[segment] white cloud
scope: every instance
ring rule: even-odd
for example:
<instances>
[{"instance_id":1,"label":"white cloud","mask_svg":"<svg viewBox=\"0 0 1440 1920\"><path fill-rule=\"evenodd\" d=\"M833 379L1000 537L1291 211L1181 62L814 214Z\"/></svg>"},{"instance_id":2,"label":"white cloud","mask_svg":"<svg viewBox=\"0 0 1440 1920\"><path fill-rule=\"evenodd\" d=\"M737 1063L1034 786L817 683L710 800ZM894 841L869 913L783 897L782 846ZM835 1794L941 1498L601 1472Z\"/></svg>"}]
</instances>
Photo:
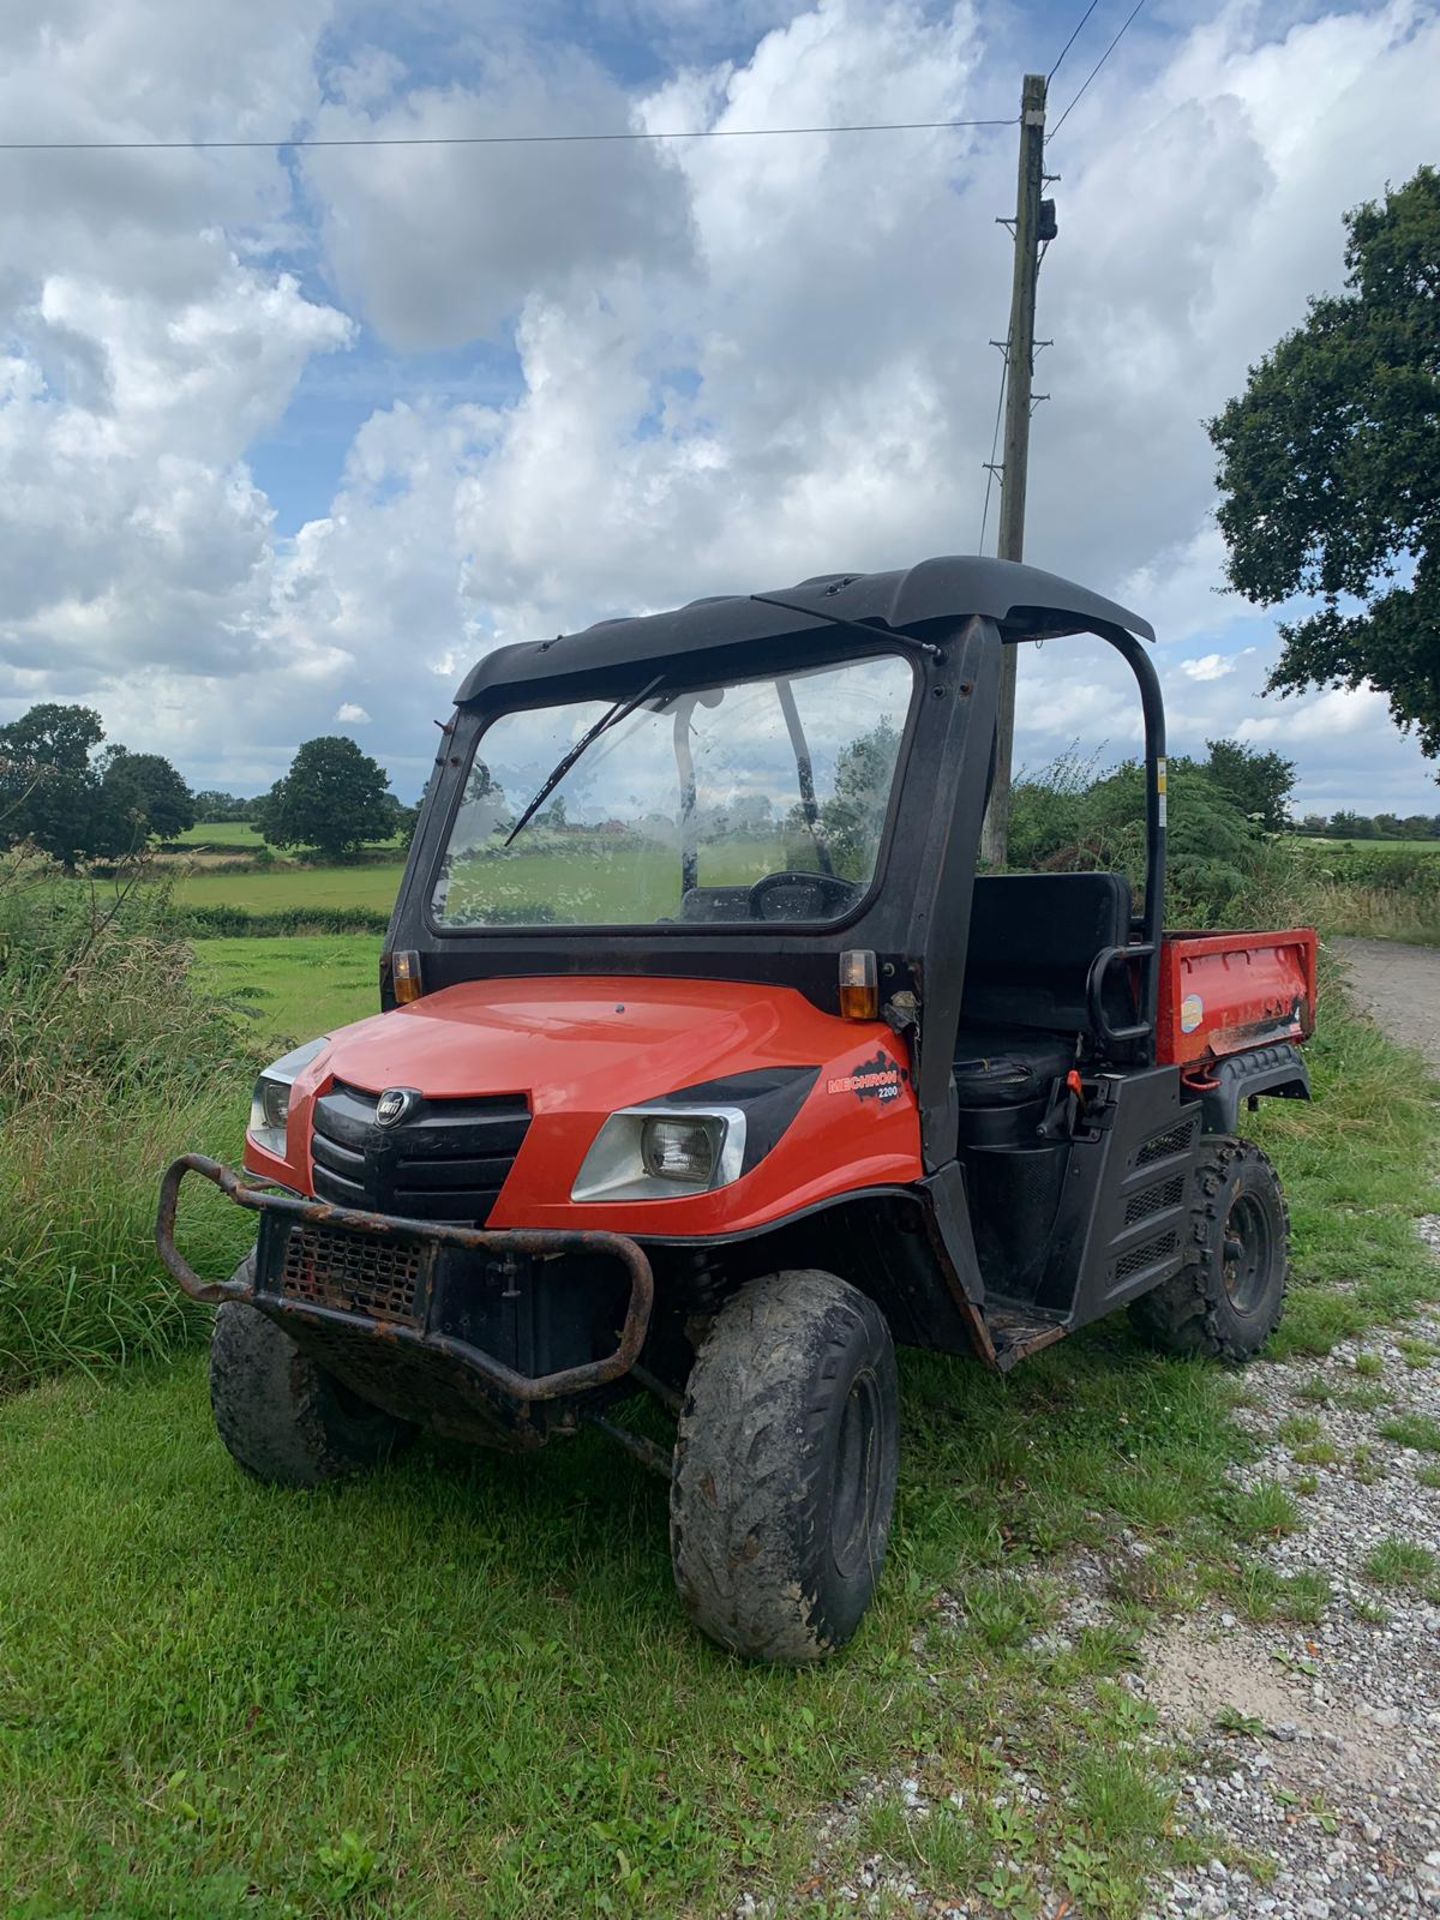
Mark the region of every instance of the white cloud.
<instances>
[{"instance_id":1,"label":"white cloud","mask_svg":"<svg viewBox=\"0 0 1440 1920\"><path fill-rule=\"evenodd\" d=\"M1193 681L1215 681L1235 672L1235 659L1213 652L1202 656L1181 662L1180 671Z\"/></svg>"},{"instance_id":2,"label":"white cloud","mask_svg":"<svg viewBox=\"0 0 1440 1920\"><path fill-rule=\"evenodd\" d=\"M365 725L371 723L371 716L363 706L349 701L341 703L336 712L334 718L337 723L349 725Z\"/></svg>"},{"instance_id":3,"label":"white cloud","mask_svg":"<svg viewBox=\"0 0 1440 1920\"><path fill-rule=\"evenodd\" d=\"M303 170L321 211L321 234L338 283L389 340L408 350L453 346L500 333L532 293L585 284L621 265L641 265L654 274L672 274L688 264L688 219L684 187L668 153L661 146L622 142L547 146L436 146L307 152ZM323 106L314 127L319 138L464 136L556 130L602 132L626 129L632 119L626 94L590 60L575 50L525 51L511 45L494 51L479 85L416 89L378 99L374 94L397 79L393 62L366 69L364 94Z\"/></svg>"},{"instance_id":4,"label":"white cloud","mask_svg":"<svg viewBox=\"0 0 1440 1920\"><path fill-rule=\"evenodd\" d=\"M552 149L398 148L309 154L295 183L274 155L39 156L10 165L0 224L0 707L56 692L100 703L114 730L241 784L273 780L299 740L357 707L404 791L419 786L454 678L487 645L720 590L774 586L833 567L889 566L976 545L981 498L1008 290L1007 242L993 219L1013 198L1013 137L1000 130ZM1238 1L1177 29L1139 22L1068 122L1053 150L1061 230L1041 276L1042 357L1030 484L1029 557L1124 599L1155 620L1178 752L1225 732L1270 741L1365 797L1364 757L1423 800L1425 772L1376 697L1261 702L1273 633L1221 585L1224 548L1210 515L1214 459L1201 425L1317 290L1340 281L1341 209L1406 177L1436 146L1440 18L1405 3L1307 18ZM958 118L1009 110L1015 75L987 54L974 8L905 0L831 0L727 10L603 0L607 22L686 49L688 63L636 102L584 52L554 44L554 9L427 10L428 45L454 44L448 80L415 82L400 44L370 45L322 0L262 0L233 19L168 0L64 0L44 34L0 22L0 115L45 136L285 129L311 116L323 133L795 123ZM456 349L493 336L515 348L515 391L488 407L424 397L428 362L399 363L420 396L384 404L357 430L330 498L293 540L282 540L248 463L317 357L354 344L362 318L402 350ZM1037 656L1020 752L1032 760L1083 733L1119 755L1137 739L1130 688L1059 644ZM1016 21L990 9L984 31L1003 40Z\"/></svg>"}]
</instances>

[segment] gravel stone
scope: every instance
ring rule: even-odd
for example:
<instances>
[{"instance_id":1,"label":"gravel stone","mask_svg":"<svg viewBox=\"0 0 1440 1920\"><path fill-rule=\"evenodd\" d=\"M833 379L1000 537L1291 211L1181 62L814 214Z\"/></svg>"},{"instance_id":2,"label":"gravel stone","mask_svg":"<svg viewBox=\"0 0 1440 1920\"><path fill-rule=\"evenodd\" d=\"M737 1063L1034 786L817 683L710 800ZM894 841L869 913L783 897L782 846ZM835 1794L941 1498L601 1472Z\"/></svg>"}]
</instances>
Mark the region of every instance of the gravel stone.
<instances>
[{"instance_id":1,"label":"gravel stone","mask_svg":"<svg viewBox=\"0 0 1440 1920\"><path fill-rule=\"evenodd\" d=\"M1182 1784L1180 1816L1199 1836L1223 1835L1234 1850L1272 1863L1269 1885L1232 1867L1222 1911L1241 1920L1413 1920L1440 1907L1440 1571L1409 1586L1377 1585L1365 1568L1381 1542L1395 1538L1430 1551L1440 1570L1440 1491L1420 1484L1415 1471L1428 1456L1386 1440L1379 1428L1402 1407L1440 1419L1440 1361L1413 1368L1390 1331L1338 1344L1326 1358L1254 1363L1244 1376L1248 1401L1235 1416L1259 1443L1259 1452L1232 1476L1244 1490L1272 1481L1288 1487L1304 1516L1301 1530L1261 1546L1257 1556L1284 1577L1317 1572L1329 1582L1331 1596L1314 1625L1253 1624L1209 1606L1166 1625L1146 1646L1142 1689L1172 1731L1192 1740L1201 1764ZM1304 1454L1326 1444L1338 1455L1332 1465L1297 1459L1278 1431L1294 1417L1316 1421L1320 1440L1292 1443ZM1195 1907L1173 1884L1158 1890L1151 1920L1175 1920ZM1440 1313L1431 1310L1407 1323L1399 1337L1440 1345ZM1223 1708L1264 1725L1262 1738L1222 1735L1215 1722ZM1339 1402L1363 1383L1391 1396L1378 1410ZM1422 1238L1440 1254L1440 1217L1422 1222ZM1356 1372L1361 1352L1380 1356L1381 1372ZM1314 1398L1317 1380L1336 1398ZM1356 1450L1365 1464L1364 1478L1355 1477Z\"/></svg>"}]
</instances>

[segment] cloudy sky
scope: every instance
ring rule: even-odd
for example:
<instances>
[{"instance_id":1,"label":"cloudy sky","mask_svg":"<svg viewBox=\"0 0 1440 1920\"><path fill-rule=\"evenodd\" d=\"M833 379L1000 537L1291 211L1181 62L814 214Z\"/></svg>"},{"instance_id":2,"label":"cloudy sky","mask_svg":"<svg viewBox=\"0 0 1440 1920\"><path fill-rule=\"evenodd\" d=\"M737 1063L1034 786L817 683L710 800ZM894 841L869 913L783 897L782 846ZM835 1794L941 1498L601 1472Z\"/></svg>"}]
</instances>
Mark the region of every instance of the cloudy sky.
<instances>
[{"instance_id":1,"label":"cloudy sky","mask_svg":"<svg viewBox=\"0 0 1440 1920\"><path fill-rule=\"evenodd\" d=\"M196 784L256 791L316 732L350 731L412 796L430 765L433 730L466 666L490 645L725 590L775 589L811 573L888 567L978 544L1008 296L1014 128L604 144L0 153L0 721L47 697L97 705L113 738L170 754ZM1283 751L1300 763L1302 806L1436 811L1434 775L1371 692L1259 698L1276 646L1272 619L1223 594L1205 417L1243 384L1246 368L1341 274L1341 210L1404 179L1440 148L1440 15L1417 0L1344 7L1151 0L1050 147L1061 230L1041 272L1038 371L1027 556L1140 607L1157 625L1177 752L1221 731ZM0 132L6 140L138 141L745 128L1013 116L1022 71L1050 67L1083 8L1080 0L952 6L924 0L418 0L403 9L350 0L50 0L0 9ZM1019 755L1034 766L1070 745L1116 759L1137 735L1132 695L1096 655L1058 643L1026 656ZM1101 0L1052 86L1052 125L1129 11L1129 0Z\"/></svg>"}]
</instances>

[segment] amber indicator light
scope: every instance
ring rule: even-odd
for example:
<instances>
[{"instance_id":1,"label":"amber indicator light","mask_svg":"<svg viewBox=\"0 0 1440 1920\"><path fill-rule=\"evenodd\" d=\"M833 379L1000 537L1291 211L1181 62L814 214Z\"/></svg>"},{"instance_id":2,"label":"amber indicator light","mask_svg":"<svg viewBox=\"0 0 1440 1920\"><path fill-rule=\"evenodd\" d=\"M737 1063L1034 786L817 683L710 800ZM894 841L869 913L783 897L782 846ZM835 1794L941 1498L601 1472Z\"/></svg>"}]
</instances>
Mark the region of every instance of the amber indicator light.
<instances>
[{"instance_id":1,"label":"amber indicator light","mask_svg":"<svg viewBox=\"0 0 1440 1920\"><path fill-rule=\"evenodd\" d=\"M850 1020L873 1020L879 1017L878 969L875 952L868 950L847 950L839 956L839 995L841 1016Z\"/></svg>"},{"instance_id":2,"label":"amber indicator light","mask_svg":"<svg viewBox=\"0 0 1440 1920\"><path fill-rule=\"evenodd\" d=\"M392 956L392 986L396 1003L402 1005L411 1003L422 997L423 987L419 953L411 950L395 951Z\"/></svg>"}]
</instances>

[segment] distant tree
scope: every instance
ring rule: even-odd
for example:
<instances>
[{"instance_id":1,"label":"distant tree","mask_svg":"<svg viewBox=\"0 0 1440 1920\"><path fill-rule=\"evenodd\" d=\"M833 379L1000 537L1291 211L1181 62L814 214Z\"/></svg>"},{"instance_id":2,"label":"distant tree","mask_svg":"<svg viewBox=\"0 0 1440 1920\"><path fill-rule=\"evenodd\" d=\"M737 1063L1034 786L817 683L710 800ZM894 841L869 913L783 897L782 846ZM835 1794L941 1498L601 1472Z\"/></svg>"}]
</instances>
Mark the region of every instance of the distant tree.
<instances>
[{"instance_id":1,"label":"distant tree","mask_svg":"<svg viewBox=\"0 0 1440 1920\"><path fill-rule=\"evenodd\" d=\"M176 768L160 754L133 753L118 745L110 749L103 760L102 781L103 792L119 818L139 829L140 837L174 838L195 824L196 810L194 797Z\"/></svg>"},{"instance_id":2,"label":"distant tree","mask_svg":"<svg viewBox=\"0 0 1440 1920\"><path fill-rule=\"evenodd\" d=\"M1319 611L1280 627L1284 648L1268 682L1271 691L1372 683L1387 694L1396 723L1417 730L1423 753L1440 757L1440 461L1435 457L1440 408L1440 173L1427 165L1403 186L1346 214L1346 293L1311 299L1307 320L1249 372L1247 387L1207 427L1220 456L1218 518L1229 548L1229 582L1254 601L1272 606L1300 593L1321 598Z\"/></svg>"},{"instance_id":3,"label":"distant tree","mask_svg":"<svg viewBox=\"0 0 1440 1920\"><path fill-rule=\"evenodd\" d=\"M1377 837L1384 839L1397 839L1402 837L1401 822L1398 816L1390 813L1381 813L1374 816L1374 830Z\"/></svg>"},{"instance_id":4,"label":"distant tree","mask_svg":"<svg viewBox=\"0 0 1440 1920\"><path fill-rule=\"evenodd\" d=\"M275 783L257 809L257 821L265 841L278 847L313 847L329 859L341 859L366 843L388 838L394 827L394 804L385 770L347 737L325 735L301 744L287 775Z\"/></svg>"},{"instance_id":5,"label":"distant tree","mask_svg":"<svg viewBox=\"0 0 1440 1920\"><path fill-rule=\"evenodd\" d=\"M1339 810L1331 816L1329 827L1331 836L1344 839L1375 838L1375 827L1372 819L1347 810Z\"/></svg>"},{"instance_id":6,"label":"distant tree","mask_svg":"<svg viewBox=\"0 0 1440 1920\"><path fill-rule=\"evenodd\" d=\"M133 838L106 795L95 754L105 734L99 713L82 706L50 702L37 705L0 730L0 834L8 846L28 841L72 871L82 860L122 853Z\"/></svg>"},{"instance_id":7,"label":"distant tree","mask_svg":"<svg viewBox=\"0 0 1440 1920\"><path fill-rule=\"evenodd\" d=\"M1296 781L1296 765L1275 752L1261 752L1234 740L1207 740L1209 758L1204 767L1215 784L1231 795L1242 811L1266 832L1281 832L1290 825L1288 802Z\"/></svg>"},{"instance_id":8,"label":"distant tree","mask_svg":"<svg viewBox=\"0 0 1440 1920\"><path fill-rule=\"evenodd\" d=\"M883 715L877 724L841 750L837 756L834 794L820 809L820 830L838 871L852 878L866 878L888 809L901 738L888 717ZM791 824L802 824L803 814Z\"/></svg>"},{"instance_id":9,"label":"distant tree","mask_svg":"<svg viewBox=\"0 0 1440 1920\"><path fill-rule=\"evenodd\" d=\"M1419 815L1406 816L1400 823L1400 834L1403 839L1414 841L1423 841L1434 837L1436 823L1432 817Z\"/></svg>"},{"instance_id":10,"label":"distant tree","mask_svg":"<svg viewBox=\"0 0 1440 1920\"><path fill-rule=\"evenodd\" d=\"M1299 824L1297 831L1307 836L1316 837L1326 836L1328 825L1326 817L1319 814L1307 814Z\"/></svg>"},{"instance_id":11,"label":"distant tree","mask_svg":"<svg viewBox=\"0 0 1440 1920\"><path fill-rule=\"evenodd\" d=\"M199 823L206 824L253 819L259 800L247 799L219 790L202 790L194 796L196 818Z\"/></svg>"}]
</instances>

